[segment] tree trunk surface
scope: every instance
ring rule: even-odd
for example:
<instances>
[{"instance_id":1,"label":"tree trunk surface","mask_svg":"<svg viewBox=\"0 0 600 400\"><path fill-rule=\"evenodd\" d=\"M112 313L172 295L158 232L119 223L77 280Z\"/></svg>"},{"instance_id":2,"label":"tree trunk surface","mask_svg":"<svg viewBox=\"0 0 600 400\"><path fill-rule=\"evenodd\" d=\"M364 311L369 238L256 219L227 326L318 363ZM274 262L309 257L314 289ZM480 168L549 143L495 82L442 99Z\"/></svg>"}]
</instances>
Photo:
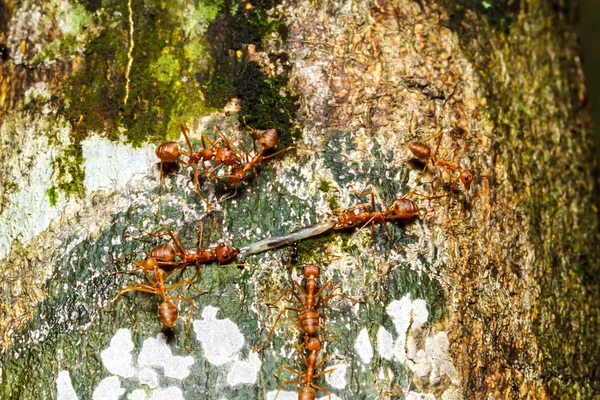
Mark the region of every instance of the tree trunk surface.
<instances>
[{"instance_id":1,"label":"tree trunk surface","mask_svg":"<svg viewBox=\"0 0 600 400\"><path fill-rule=\"evenodd\" d=\"M319 398L362 399L587 399L600 397L598 216L594 151L582 73L573 26L578 9L567 1L516 0L484 1L464 0L308 2L279 1L33 0L0 0L0 327L0 397L24 399L273 399L282 381L301 381L284 386L277 399L294 399L304 378L280 367L306 371L296 348L303 340L292 310L283 315L262 354L251 352L265 340L281 309L301 307L291 299L267 306L302 278L301 266L312 261L321 267L320 285L332 281L332 291L363 301L357 304L338 295L325 305L327 340L317 358L329 357L317 372L335 369L314 379ZM384 210L412 189L436 198L410 194L422 210L418 218L357 230L335 230L288 247L249 256L250 268L205 265L195 282L199 291L174 289L170 294L195 301L176 301L180 315L172 330L164 327L156 314L161 296L139 292L125 293L113 310L104 310L128 281L146 282L143 274L115 275L122 255L164 244L165 238L138 240L131 237L166 226L179 234L187 250L196 248L201 222L206 246L222 242L237 248L335 217L340 210L372 200L368 194L357 196L351 191L372 191L377 207ZM277 129L280 147L303 146L263 162L252 185L241 185L235 198L218 201L228 194L222 184L201 176L200 189L215 208L211 213L194 191L192 167L166 168L161 197L157 197L160 172L154 151L159 144L174 139L187 149L176 122L189 126L194 147L201 148L201 135L216 141L216 128L252 150L250 129ZM423 141L476 176L468 191L437 164L416 162L406 143ZM190 268L169 278L168 285L197 273ZM185 351L186 323L191 312L191 328Z\"/></svg>"}]
</instances>

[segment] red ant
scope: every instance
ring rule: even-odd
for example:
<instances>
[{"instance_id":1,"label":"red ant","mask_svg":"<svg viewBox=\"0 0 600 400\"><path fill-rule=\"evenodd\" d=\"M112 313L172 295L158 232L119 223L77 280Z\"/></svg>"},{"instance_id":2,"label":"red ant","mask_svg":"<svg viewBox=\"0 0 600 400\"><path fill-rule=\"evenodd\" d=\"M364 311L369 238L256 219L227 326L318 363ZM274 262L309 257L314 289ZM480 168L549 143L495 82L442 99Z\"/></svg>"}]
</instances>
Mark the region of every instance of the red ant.
<instances>
[{"instance_id":1,"label":"red ant","mask_svg":"<svg viewBox=\"0 0 600 400\"><path fill-rule=\"evenodd\" d=\"M173 302L175 300L191 302L186 328L186 334L184 346L187 344L191 323L191 319L195 303L194 299L185 297L170 297L166 294L185 283L187 283L203 294L208 293L200 291L190 279L184 279L167 288L165 281L174 271L166 274L164 270L160 268L158 262L154 259L150 257L136 264L144 273L150 285L133 281L121 289L112 301L114 303L112 307L105 307L106 311L113 310L121 296L125 293L132 291L138 291L163 296L163 301L158 308L158 315L163 324L170 328L174 326L178 317L178 311ZM153 272L154 279L150 276L149 272ZM118 273L131 271L119 271Z\"/></svg>"},{"instance_id":2,"label":"red ant","mask_svg":"<svg viewBox=\"0 0 600 400\"><path fill-rule=\"evenodd\" d=\"M317 279L320 275L320 270L318 266L314 264L308 264L303 267L302 275L307 279L307 281L304 289L295 281L293 281L293 286L289 289L283 292L279 298L272 302L266 304L269 306L273 306L279 302L285 296L290 293L305 308L297 308L285 307L278 315L267 337L260 348L252 348L256 352L261 352L272 335L277 324L283 314L288 311L293 311L298 313L298 319L296 323L307 335L313 336L319 327L324 327L320 321L321 317L318 311L319 307L323 306L334 297L342 297L357 303L361 303L362 301L354 299L340 293L331 294L326 297L322 297L323 290L331 285L331 281L326 282L317 292ZM304 300L299 296L294 287L296 287L304 296ZM338 289L335 286L333 290Z\"/></svg>"},{"instance_id":3,"label":"red ant","mask_svg":"<svg viewBox=\"0 0 600 400\"><path fill-rule=\"evenodd\" d=\"M408 143L407 146L413 154L416 157L427 162L430 160L440 168L452 171L457 171L459 174L452 184L453 189L458 180L462 181L464 188L468 191L474 178L472 174L469 170L463 168L457 163L446 158L437 157L437 153L443 136L443 132L440 132L441 136L436 147L435 152L432 153L429 145L418 141ZM424 170L427 167L426 163Z\"/></svg>"},{"instance_id":4,"label":"red ant","mask_svg":"<svg viewBox=\"0 0 600 400\"><path fill-rule=\"evenodd\" d=\"M207 169L204 165L204 161L209 161L214 158L223 159L227 159L227 147L215 147L220 140L216 140L209 148L206 147L204 135L200 136L203 148L197 152L195 152L188 135L187 129L178 121L179 127L184 136L190 151L189 153L182 150L177 142L172 141L166 142L157 147L155 153L160 160L160 176L159 197L162 191L163 171L163 163L168 162L178 162L186 166L196 164L194 171L194 188L196 192L206 204L209 211L212 209L212 206L202 194L199 189L199 170L200 164L206 173ZM182 155L188 158L187 162L181 158Z\"/></svg>"},{"instance_id":5,"label":"red ant","mask_svg":"<svg viewBox=\"0 0 600 400\"><path fill-rule=\"evenodd\" d=\"M232 260L237 256L239 250L221 243L214 247L207 248L203 247L204 242L203 229L203 223L200 223L199 242L197 249L193 252L186 250L179 236L168 227L164 227L154 232L142 230L141 231L151 237L169 236L174 244L162 244L155 247L147 256L155 261L161 269L168 270L179 270L191 265L196 265L198 270L192 280L196 278L203 265L217 260L219 266ZM130 273L143 269L142 262L136 261L132 261L138 268L126 272ZM144 238L131 236L137 240ZM122 258L126 257L134 253L121 257ZM246 266L246 264L238 264Z\"/></svg>"},{"instance_id":6,"label":"red ant","mask_svg":"<svg viewBox=\"0 0 600 400\"><path fill-rule=\"evenodd\" d=\"M265 152L272 149L277 145L278 139L278 135L275 129L266 129L259 138L260 149L257 151L256 146L256 140L253 139L254 156L240 142L239 145L244 153L244 160L235 152L233 143L231 143L225 135L217 129L217 132L222 140L226 143L228 147L233 154L230 158L231 160L235 157L236 162L224 163L215 168L206 174L215 178L228 178L228 185L232 186L246 180L248 172L252 172L254 176L253 184L258 175L257 166L261 165L265 161L293 149L298 149L312 151L312 149L305 148L297 146L289 146L269 155L265 156ZM222 165L231 165L232 167L229 175L221 176L214 175L214 171ZM273 168L271 164L267 164L271 170L272 177L277 193L284 194L277 187ZM234 194L228 197L234 197L237 193L237 186ZM247 127L251 129L254 137L255 130L246 125Z\"/></svg>"},{"instance_id":7,"label":"red ant","mask_svg":"<svg viewBox=\"0 0 600 400\"><path fill-rule=\"evenodd\" d=\"M374 223L383 223L384 228L389 239L393 242L391 235L387 226L387 221L394 220L407 220L419 215L419 207L413 200L406 198L406 195L397 199L391 207L384 211L377 211L374 199L374 195L372 191L357 193L350 189L359 197L369 194L371 197L371 211L368 211L366 203L360 203L342 212L337 218L337 223L333 229L342 229L353 228L360 224L364 226L370 225L373 243L375 239L374 228ZM362 210L356 212L356 208L362 208ZM394 244L394 245L399 252L398 247Z\"/></svg>"},{"instance_id":8,"label":"red ant","mask_svg":"<svg viewBox=\"0 0 600 400\"><path fill-rule=\"evenodd\" d=\"M332 368L318 373L314 373L318 369L328 360L329 356L327 355L317 362L317 352L321 350L321 342L315 337L307 337L304 344L298 347L298 352L307 369L304 373L287 366L281 366L276 377L278 379L284 369L304 378L300 380L294 380L282 382L279 386L277 393L274 399L276 399L283 386L290 384L304 384L298 393L298 400L316 400L316 394L315 389L321 390L331 397L331 392L324 388L313 383L314 379L320 376L334 372L336 368ZM309 352L308 359L303 352L302 346L305 346Z\"/></svg>"}]
</instances>

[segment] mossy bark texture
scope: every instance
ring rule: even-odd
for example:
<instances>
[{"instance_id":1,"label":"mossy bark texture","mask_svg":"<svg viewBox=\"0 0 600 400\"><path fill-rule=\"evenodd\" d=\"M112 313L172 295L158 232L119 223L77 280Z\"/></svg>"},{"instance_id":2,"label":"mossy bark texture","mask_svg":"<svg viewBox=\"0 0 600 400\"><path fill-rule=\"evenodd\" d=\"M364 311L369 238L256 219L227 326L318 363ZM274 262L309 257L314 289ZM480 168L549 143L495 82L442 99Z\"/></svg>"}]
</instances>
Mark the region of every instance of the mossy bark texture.
<instances>
[{"instance_id":1,"label":"mossy bark texture","mask_svg":"<svg viewBox=\"0 0 600 400\"><path fill-rule=\"evenodd\" d=\"M281 381L302 379L287 370L275 377L281 366L306 370L296 348L302 341L293 310L284 315L260 356L250 350L262 344L282 307L299 308L292 298L267 307L296 281L302 284L301 265L313 261L321 266L320 284L332 281L333 291L363 301L357 304L339 295L327 303L324 348L317 357L330 356L319 370L336 369L315 379L318 396L346 399L588 399L600 396L600 367L598 219L595 153L573 25L577 7L567 0L424 0L333 1L239 0L0 0L0 384L0 398L273 399ZM220 241L238 247L325 220L358 203L370 203L369 190L381 210L411 190L422 215L406 223L396 221L355 231L336 230L292 246L248 257L251 268L204 266L195 282L198 290L181 285L171 295L195 300L176 302L181 315L172 330L164 328L156 314L161 297L143 292L126 293L112 310L104 310L128 280L145 281L143 274L115 275L121 255L163 244L166 238L138 240L129 236L167 226L180 235L186 248L195 249L201 224L207 247ZM237 197L228 199L223 183L200 177L200 188L215 208L210 214L194 190L192 167L166 168L162 196L157 197L159 170L153 151L162 141L177 140L186 148L176 122L189 126L194 147L201 147L201 135L216 141L217 129L252 152L251 131L276 128L280 147L301 146L260 165L253 184L239 186ZM420 140L437 149L437 155L469 169L476 176L469 190L454 182L456 174L415 160L405 144ZM285 385L278 398L296 398L300 384ZM170 277L168 285L195 274L195 267ZM185 349L186 323L189 314L193 323Z\"/></svg>"}]
</instances>

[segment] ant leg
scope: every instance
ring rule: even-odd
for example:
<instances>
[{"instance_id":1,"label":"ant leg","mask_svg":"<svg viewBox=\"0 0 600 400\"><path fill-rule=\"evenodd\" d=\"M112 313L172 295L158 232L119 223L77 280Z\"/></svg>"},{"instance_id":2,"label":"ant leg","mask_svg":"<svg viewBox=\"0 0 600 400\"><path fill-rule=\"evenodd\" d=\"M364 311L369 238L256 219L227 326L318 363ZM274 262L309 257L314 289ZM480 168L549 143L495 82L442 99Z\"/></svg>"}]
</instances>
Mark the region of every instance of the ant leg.
<instances>
[{"instance_id":1,"label":"ant leg","mask_svg":"<svg viewBox=\"0 0 600 400\"><path fill-rule=\"evenodd\" d=\"M225 143L228 148L232 151L238 160L241 160L241 158L237 152L235 151L235 147L228 139L225 134L221 132L219 128L215 126L214 128L217 133L220 137Z\"/></svg>"},{"instance_id":2,"label":"ant leg","mask_svg":"<svg viewBox=\"0 0 600 400\"><path fill-rule=\"evenodd\" d=\"M207 212L209 212L212 210L212 206L208 201L202 194L199 189L199 164L200 162L197 163L194 169L194 188L196 192L199 196L205 203L207 207Z\"/></svg>"},{"instance_id":3,"label":"ant leg","mask_svg":"<svg viewBox=\"0 0 600 400\"><path fill-rule=\"evenodd\" d=\"M287 307L282 310L281 310L272 327L267 337L260 348L252 348L252 351L257 352L257 353L262 352L266 344L272 335L276 326L280 319L283 314L288 311L301 312L302 310L290 308Z\"/></svg>"},{"instance_id":4,"label":"ant leg","mask_svg":"<svg viewBox=\"0 0 600 400\"><path fill-rule=\"evenodd\" d=\"M153 200L156 198L161 196L162 192L163 174L163 162L161 159L159 169L160 170L159 187L159 191L157 195L152 197L151 200Z\"/></svg>"},{"instance_id":5,"label":"ant leg","mask_svg":"<svg viewBox=\"0 0 600 400\"><path fill-rule=\"evenodd\" d=\"M147 257L148 257L149 253L143 250L139 250L124 255L120 257L116 260L118 264L122 265L126 265L131 263L135 263L135 260L134 260L127 262L121 262L121 260L122 260L133 255L139 254L143 254Z\"/></svg>"},{"instance_id":6,"label":"ant leg","mask_svg":"<svg viewBox=\"0 0 600 400\"><path fill-rule=\"evenodd\" d=\"M310 386L311 385L314 388L322 391L326 393L327 394L329 399L331 399L331 392L328 390L322 387L311 382ZM317 374L319 375L323 375L325 373L330 373L334 371L335 369L336 368L329 370L322 373ZM316 375L312 377L314 378Z\"/></svg>"},{"instance_id":7,"label":"ant leg","mask_svg":"<svg viewBox=\"0 0 600 400\"><path fill-rule=\"evenodd\" d=\"M165 289L165 292L168 292L186 283L187 283L192 287L197 290L200 294L205 294L209 292L207 291L202 291L195 286L191 280L187 279L182 279L182 280L169 287Z\"/></svg>"},{"instance_id":8,"label":"ant leg","mask_svg":"<svg viewBox=\"0 0 600 400\"><path fill-rule=\"evenodd\" d=\"M263 157L263 160L269 159L293 149L303 150L313 152L320 152L318 151L313 149L297 146L289 146L287 147L267 156Z\"/></svg>"},{"instance_id":9,"label":"ant leg","mask_svg":"<svg viewBox=\"0 0 600 400\"><path fill-rule=\"evenodd\" d=\"M188 352L192 351L187 347L187 341L189 336L189 332L191 325L191 320L195 306L195 302L194 299L181 297L179 298L170 298L170 297L166 299L173 301L174 300L185 301L189 301L191 304L190 308L187 322L186 327L186 336L184 342L184 346Z\"/></svg>"},{"instance_id":10,"label":"ant leg","mask_svg":"<svg viewBox=\"0 0 600 400\"><path fill-rule=\"evenodd\" d=\"M314 295L315 298L319 297L327 286L332 285L332 283L331 281L327 281Z\"/></svg>"},{"instance_id":11,"label":"ant leg","mask_svg":"<svg viewBox=\"0 0 600 400\"><path fill-rule=\"evenodd\" d=\"M435 152L431 154L433 154L433 156L436 156L442 141L444 134L443 130L441 130L433 136L431 138L435 137L439 135L440 137L436 146ZM435 162L435 159L434 160Z\"/></svg>"},{"instance_id":12,"label":"ant leg","mask_svg":"<svg viewBox=\"0 0 600 400\"><path fill-rule=\"evenodd\" d=\"M340 334L329 329L323 325L324 326L321 326L324 331L327 331L331 333L331 335L329 336L325 336L318 338L322 341L325 341L330 342L332 338L333 339L337 339L341 337L341 335Z\"/></svg>"},{"instance_id":13,"label":"ant leg","mask_svg":"<svg viewBox=\"0 0 600 400\"><path fill-rule=\"evenodd\" d=\"M353 302L358 303L364 303L364 300L358 300L350 297L346 295L340 293L336 293L323 298L322 303L324 304L332 299L332 298L337 297L342 297Z\"/></svg>"},{"instance_id":14,"label":"ant leg","mask_svg":"<svg viewBox=\"0 0 600 400\"><path fill-rule=\"evenodd\" d=\"M130 274L144 269L141 267L139 267L131 270L117 271L110 272L108 275L107 273L107 277L118 274Z\"/></svg>"},{"instance_id":15,"label":"ant leg","mask_svg":"<svg viewBox=\"0 0 600 400\"><path fill-rule=\"evenodd\" d=\"M284 291L275 301L271 302L266 302L265 304L268 306L273 306L279 302L284 296L292 291L292 289L288 289Z\"/></svg>"},{"instance_id":16,"label":"ant leg","mask_svg":"<svg viewBox=\"0 0 600 400\"><path fill-rule=\"evenodd\" d=\"M279 380L280 376L284 369L285 370L286 370L300 376L304 376L304 373L303 373L292 368L284 365L279 368L277 375L275 375L278 380Z\"/></svg>"},{"instance_id":17,"label":"ant leg","mask_svg":"<svg viewBox=\"0 0 600 400\"><path fill-rule=\"evenodd\" d=\"M392 238L390 232L388 228L387 221L385 220L384 219L383 224L384 228L387 235L390 240L398 252L400 252L400 248L396 245L394 240Z\"/></svg>"},{"instance_id":18,"label":"ant leg","mask_svg":"<svg viewBox=\"0 0 600 400\"><path fill-rule=\"evenodd\" d=\"M239 144L243 151L244 152L245 162L249 162L249 159L250 161L252 157L251 157L250 153L241 142Z\"/></svg>"},{"instance_id":19,"label":"ant leg","mask_svg":"<svg viewBox=\"0 0 600 400\"><path fill-rule=\"evenodd\" d=\"M157 294L156 290L153 288L149 289L144 287L139 287L131 286L131 284L124 287L119 291L117 295L111 302L114 305L111 307L105 307L104 309L105 311L109 311L113 310L116 306L118 301L122 295L128 292L133 291L138 291L153 294Z\"/></svg>"},{"instance_id":20,"label":"ant leg","mask_svg":"<svg viewBox=\"0 0 600 400\"><path fill-rule=\"evenodd\" d=\"M367 222L363 224L363 226L354 233L351 237L348 242L348 245L352 245L351 244L354 240L360 233L361 231L371 224L372 226L375 217L373 215Z\"/></svg>"},{"instance_id":21,"label":"ant leg","mask_svg":"<svg viewBox=\"0 0 600 400\"><path fill-rule=\"evenodd\" d=\"M307 367L308 365L308 361L306 357L303 352L303 348L305 345L305 343L300 344L302 345L297 346L297 350L303 362Z\"/></svg>"},{"instance_id":22,"label":"ant leg","mask_svg":"<svg viewBox=\"0 0 600 400\"><path fill-rule=\"evenodd\" d=\"M329 355L325 355L322 360L317 363L314 368L315 370L319 368L329 359ZM322 375L326 373L325 371L321 373L318 375ZM316 377L316 375L313 375L313 377ZM331 369L334 370L335 370L335 368Z\"/></svg>"},{"instance_id":23,"label":"ant leg","mask_svg":"<svg viewBox=\"0 0 600 400\"><path fill-rule=\"evenodd\" d=\"M296 384L300 384L304 383L304 380L290 380L292 381L287 381L283 382L280 384L277 392L273 400L276 400L278 396L279 393L283 387L283 386L287 385Z\"/></svg>"},{"instance_id":24,"label":"ant leg","mask_svg":"<svg viewBox=\"0 0 600 400\"><path fill-rule=\"evenodd\" d=\"M126 236L128 236L135 240L146 240L150 238L157 237L165 236L169 235L165 231L170 228L164 227L163 227L153 232L144 229L140 229L140 232L144 233L148 236L134 236L129 233L126 233Z\"/></svg>"},{"instance_id":25,"label":"ant leg","mask_svg":"<svg viewBox=\"0 0 600 400\"><path fill-rule=\"evenodd\" d=\"M277 183L275 177L274 169L272 165L270 164L268 164L268 165L270 169L274 185L275 190L280 194L282 195L286 193L282 191L278 188ZM255 180L257 176L257 174L256 173L255 176Z\"/></svg>"},{"instance_id":26,"label":"ant leg","mask_svg":"<svg viewBox=\"0 0 600 400\"><path fill-rule=\"evenodd\" d=\"M200 225L199 233L198 238L199 242L198 247L198 249L203 249L204 236L203 235L203 221L200 221L199 225Z\"/></svg>"},{"instance_id":27,"label":"ant leg","mask_svg":"<svg viewBox=\"0 0 600 400\"><path fill-rule=\"evenodd\" d=\"M195 152L193 148L190 140L186 131L186 129L180 121L178 121L178 124L180 129L184 136L190 150L191 155L192 154Z\"/></svg>"},{"instance_id":28,"label":"ant leg","mask_svg":"<svg viewBox=\"0 0 600 400\"><path fill-rule=\"evenodd\" d=\"M308 295L304 288L299 284L295 281L293 281L294 286L298 288L301 293L305 296L309 296ZM294 288L292 286L292 290L295 295L295 293ZM301 300L296 296L300 302L301 304L302 302L302 300Z\"/></svg>"}]
</instances>

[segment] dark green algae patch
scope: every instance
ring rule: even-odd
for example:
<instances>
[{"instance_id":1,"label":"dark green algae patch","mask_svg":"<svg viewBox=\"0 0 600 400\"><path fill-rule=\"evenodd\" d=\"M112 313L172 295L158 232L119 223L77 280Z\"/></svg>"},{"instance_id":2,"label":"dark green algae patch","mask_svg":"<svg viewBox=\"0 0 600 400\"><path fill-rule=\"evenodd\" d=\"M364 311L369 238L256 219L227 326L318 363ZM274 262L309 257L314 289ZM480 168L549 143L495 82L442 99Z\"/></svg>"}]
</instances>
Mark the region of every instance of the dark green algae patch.
<instances>
[{"instance_id":1,"label":"dark green algae patch","mask_svg":"<svg viewBox=\"0 0 600 400\"><path fill-rule=\"evenodd\" d=\"M262 42L268 34L278 33L281 39L285 39L287 29L278 15L268 16L266 12L276 5L275 1L253 2L253 8L248 10L240 2L223 0L192 2L132 2L134 33L131 69L129 75L129 93L126 73L129 60L129 12L126 1L83 1L88 11L97 12L95 23L101 27L99 35L88 43L79 68L65 83L63 92L64 106L60 109L73 128L74 144L67 157L57 160L55 165L59 178L69 174L73 179L67 184L58 184L56 188L68 194L83 195L83 177L81 143L91 131L104 131L109 139L119 142L123 137L136 147L148 141L158 144L181 135L176 121L187 123L221 109L233 98L240 99L240 110L237 116L240 123L244 120L255 129L276 128L280 135L280 143L283 147L291 143L291 133L299 135L299 130L294 128L299 99L288 87L290 65L286 53L268 54L270 61L282 65L283 72L274 76L267 76L262 65L248 59L248 46L253 44L257 51L262 51Z\"/></svg>"}]
</instances>

